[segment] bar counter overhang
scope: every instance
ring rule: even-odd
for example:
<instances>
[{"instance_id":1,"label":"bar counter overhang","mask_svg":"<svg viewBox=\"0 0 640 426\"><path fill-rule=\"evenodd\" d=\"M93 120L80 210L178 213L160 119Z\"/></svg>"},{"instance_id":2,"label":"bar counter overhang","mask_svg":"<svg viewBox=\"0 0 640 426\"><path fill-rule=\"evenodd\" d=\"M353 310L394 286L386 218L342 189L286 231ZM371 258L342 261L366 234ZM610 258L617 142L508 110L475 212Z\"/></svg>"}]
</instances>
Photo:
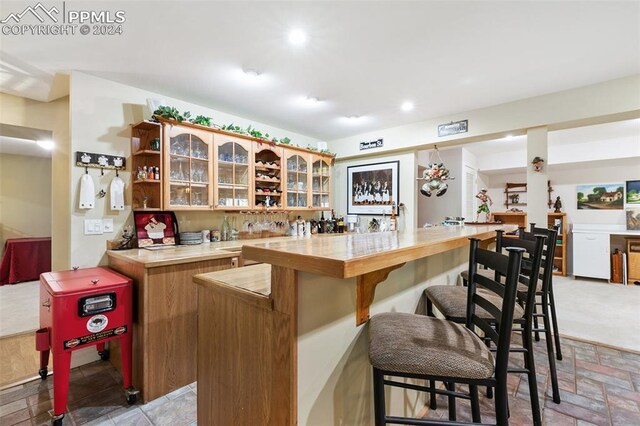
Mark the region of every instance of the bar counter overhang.
<instances>
[{"instance_id":1,"label":"bar counter overhang","mask_svg":"<svg viewBox=\"0 0 640 426\"><path fill-rule=\"evenodd\" d=\"M422 292L427 286L439 284L456 285L459 273L467 267L469 237L488 240L494 237L496 229L515 230L513 225L491 226L439 227L400 233L396 232L338 235L324 238L296 239L243 246L243 256L264 264L232 270L197 275L193 280L199 285L198 324L198 422L204 424L236 425L253 424L289 425L373 425L373 404L371 370L368 359L368 336L365 324L370 314L393 311L423 313ZM387 399L393 414L414 415L425 409L424 399L414 391L397 389L391 392Z\"/></svg>"}]
</instances>

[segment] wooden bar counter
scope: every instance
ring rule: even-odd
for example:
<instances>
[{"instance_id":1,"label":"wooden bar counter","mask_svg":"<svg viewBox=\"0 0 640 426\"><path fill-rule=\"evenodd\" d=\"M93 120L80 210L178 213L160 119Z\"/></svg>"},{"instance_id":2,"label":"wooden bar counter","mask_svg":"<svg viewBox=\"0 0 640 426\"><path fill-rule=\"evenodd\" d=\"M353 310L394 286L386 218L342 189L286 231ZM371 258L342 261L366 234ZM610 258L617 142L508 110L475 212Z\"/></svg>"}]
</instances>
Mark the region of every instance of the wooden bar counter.
<instances>
[{"instance_id":1,"label":"wooden bar counter","mask_svg":"<svg viewBox=\"0 0 640 426\"><path fill-rule=\"evenodd\" d=\"M403 233L343 234L322 238L281 240L243 246L242 256L264 264L237 269L196 275L193 280L199 285L198 304L198 423L214 425L343 425L373 425L373 405L371 371L368 359L368 337L365 325L371 313L394 311L423 313L422 292L427 286L438 284L457 285L459 272L465 269L468 257L468 237L484 240L494 237L496 229L515 230L514 225L490 226L438 227ZM395 390L390 392L391 413L416 414L424 407L424 401L413 391Z\"/></svg>"},{"instance_id":2,"label":"wooden bar counter","mask_svg":"<svg viewBox=\"0 0 640 426\"><path fill-rule=\"evenodd\" d=\"M196 381L196 366L197 288L192 281L195 274L234 268L243 264L241 250L243 245L264 242L258 239L185 246L155 251L140 249L107 252L109 267L133 279L134 287L134 340L133 363L133 385L141 391L142 401L147 402ZM118 344L111 344L111 361L119 368Z\"/></svg>"}]
</instances>

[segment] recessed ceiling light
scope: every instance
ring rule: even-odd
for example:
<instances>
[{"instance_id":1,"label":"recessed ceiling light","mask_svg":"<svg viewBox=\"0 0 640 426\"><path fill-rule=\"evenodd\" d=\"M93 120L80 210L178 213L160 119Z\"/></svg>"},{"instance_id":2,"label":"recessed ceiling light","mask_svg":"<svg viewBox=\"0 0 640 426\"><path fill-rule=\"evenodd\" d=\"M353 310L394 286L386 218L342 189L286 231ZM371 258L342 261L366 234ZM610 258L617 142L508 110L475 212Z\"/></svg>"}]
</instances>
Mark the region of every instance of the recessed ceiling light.
<instances>
[{"instance_id":1,"label":"recessed ceiling light","mask_svg":"<svg viewBox=\"0 0 640 426\"><path fill-rule=\"evenodd\" d=\"M307 37L306 33L300 29L293 29L289 32L288 37L288 39L291 44L298 46L305 44Z\"/></svg>"},{"instance_id":2,"label":"recessed ceiling light","mask_svg":"<svg viewBox=\"0 0 640 426\"><path fill-rule=\"evenodd\" d=\"M55 146L53 141L49 140L38 140L40 141L36 141L36 144L42 148L46 150L53 150L54 146Z\"/></svg>"},{"instance_id":3,"label":"recessed ceiling light","mask_svg":"<svg viewBox=\"0 0 640 426\"><path fill-rule=\"evenodd\" d=\"M413 103L409 101L404 101L406 102L402 103L401 108L404 111L410 111L414 109L414 105Z\"/></svg>"},{"instance_id":4,"label":"recessed ceiling light","mask_svg":"<svg viewBox=\"0 0 640 426\"><path fill-rule=\"evenodd\" d=\"M255 69L249 68L241 69L243 68L235 68L229 76L240 84L253 86L264 85L270 81L271 79L269 75L260 72Z\"/></svg>"},{"instance_id":5,"label":"recessed ceiling light","mask_svg":"<svg viewBox=\"0 0 640 426\"><path fill-rule=\"evenodd\" d=\"M360 124L366 121L367 121L368 117L364 116L361 116L354 115L350 116L345 116L341 118L341 121L348 124L355 125Z\"/></svg>"},{"instance_id":6,"label":"recessed ceiling light","mask_svg":"<svg viewBox=\"0 0 640 426\"><path fill-rule=\"evenodd\" d=\"M253 78L258 78L260 75L261 74L257 71L253 69L246 69L248 70L243 70L244 74L248 77Z\"/></svg>"}]
</instances>

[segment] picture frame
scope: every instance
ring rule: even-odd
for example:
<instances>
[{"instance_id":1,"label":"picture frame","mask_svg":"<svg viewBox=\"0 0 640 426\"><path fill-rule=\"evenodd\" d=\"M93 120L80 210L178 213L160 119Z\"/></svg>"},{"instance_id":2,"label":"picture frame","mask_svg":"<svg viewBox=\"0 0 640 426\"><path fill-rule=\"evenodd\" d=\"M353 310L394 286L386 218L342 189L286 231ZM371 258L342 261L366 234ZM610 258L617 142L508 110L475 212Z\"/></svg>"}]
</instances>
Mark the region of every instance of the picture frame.
<instances>
[{"instance_id":1,"label":"picture frame","mask_svg":"<svg viewBox=\"0 0 640 426\"><path fill-rule=\"evenodd\" d=\"M640 208L629 208L625 210L626 216L626 226L627 230L632 231L640 231Z\"/></svg>"},{"instance_id":2,"label":"picture frame","mask_svg":"<svg viewBox=\"0 0 640 426\"><path fill-rule=\"evenodd\" d=\"M396 207L396 213L398 213L399 197L399 161L386 162L376 163L347 167L347 214L376 215L391 214L394 203Z\"/></svg>"},{"instance_id":3,"label":"picture frame","mask_svg":"<svg viewBox=\"0 0 640 426\"><path fill-rule=\"evenodd\" d=\"M138 243L138 247L142 248L147 247L172 246L179 245L179 233L177 220L174 212L170 211L134 211L134 221Z\"/></svg>"},{"instance_id":4,"label":"picture frame","mask_svg":"<svg viewBox=\"0 0 640 426\"><path fill-rule=\"evenodd\" d=\"M602 184L580 185L576 185L577 205L577 210L622 210L624 202L624 183L612 183L610 184Z\"/></svg>"},{"instance_id":5,"label":"picture frame","mask_svg":"<svg viewBox=\"0 0 640 426\"><path fill-rule=\"evenodd\" d=\"M640 204L640 180L631 180L626 182L626 204Z\"/></svg>"}]
</instances>

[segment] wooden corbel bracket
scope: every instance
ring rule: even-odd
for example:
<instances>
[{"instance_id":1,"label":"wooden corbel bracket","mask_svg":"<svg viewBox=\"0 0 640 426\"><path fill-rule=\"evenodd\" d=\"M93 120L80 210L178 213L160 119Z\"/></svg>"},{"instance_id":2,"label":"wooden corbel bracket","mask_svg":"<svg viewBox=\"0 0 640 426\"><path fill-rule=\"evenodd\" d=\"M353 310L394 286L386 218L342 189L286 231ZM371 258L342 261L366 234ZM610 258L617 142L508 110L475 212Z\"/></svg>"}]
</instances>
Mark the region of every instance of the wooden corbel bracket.
<instances>
[{"instance_id":1,"label":"wooden corbel bracket","mask_svg":"<svg viewBox=\"0 0 640 426\"><path fill-rule=\"evenodd\" d=\"M391 271L402 267L404 263L400 264L364 274L357 277L356 302L357 306L356 319L356 325L358 326L363 324L369 320L369 309L374 300L376 286L387 279Z\"/></svg>"}]
</instances>

